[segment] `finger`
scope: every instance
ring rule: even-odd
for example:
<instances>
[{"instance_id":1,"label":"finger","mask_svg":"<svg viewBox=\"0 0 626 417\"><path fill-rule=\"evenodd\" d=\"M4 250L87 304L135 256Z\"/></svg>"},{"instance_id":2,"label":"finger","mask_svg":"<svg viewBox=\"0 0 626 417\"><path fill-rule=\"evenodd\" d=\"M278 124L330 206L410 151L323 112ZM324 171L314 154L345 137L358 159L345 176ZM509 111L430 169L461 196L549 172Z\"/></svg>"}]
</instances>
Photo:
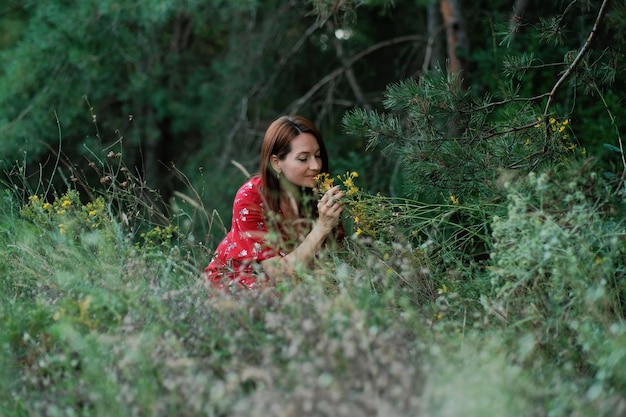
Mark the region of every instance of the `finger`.
<instances>
[{"instance_id":1,"label":"finger","mask_svg":"<svg viewBox=\"0 0 626 417\"><path fill-rule=\"evenodd\" d=\"M339 186L335 186L326 191L324 197L329 198L336 194L340 189L339 190Z\"/></svg>"},{"instance_id":2,"label":"finger","mask_svg":"<svg viewBox=\"0 0 626 417\"><path fill-rule=\"evenodd\" d=\"M332 205L328 205L327 203L320 203L318 206L318 210L320 219L323 218L334 218L338 217L342 210L342 205L336 202Z\"/></svg>"},{"instance_id":3,"label":"finger","mask_svg":"<svg viewBox=\"0 0 626 417\"><path fill-rule=\"evenodd\" d=\"M325 215L330 212L331 208L332 210L332 206L331 204L330 206L328 202L320 201L318 204L318 211L320 215Z\"/></svg>"},{"instance_id":4,"label":"finger","mask_svg":"<svg viewBox=\"0 0 626 417\"><path fill-rule=\"evenodd\" d=\"M332 217L336 217L341 213L343 209L343 205L339 203L335 203L335 204L331 206L327 206L326 209L325 214Z\"/></svg>"},{"instance_id":5,"label":"finger","mask_svg":"<svg viewBox=\"0 0 626 417\"><path fill-rule=\"evenodd\" d=\"M333 202L337 203L344 195L344 193L340 191L337 192L332 194L325 195L323 201L327 203L331 203Z\"/></svg>"}]
</instances>

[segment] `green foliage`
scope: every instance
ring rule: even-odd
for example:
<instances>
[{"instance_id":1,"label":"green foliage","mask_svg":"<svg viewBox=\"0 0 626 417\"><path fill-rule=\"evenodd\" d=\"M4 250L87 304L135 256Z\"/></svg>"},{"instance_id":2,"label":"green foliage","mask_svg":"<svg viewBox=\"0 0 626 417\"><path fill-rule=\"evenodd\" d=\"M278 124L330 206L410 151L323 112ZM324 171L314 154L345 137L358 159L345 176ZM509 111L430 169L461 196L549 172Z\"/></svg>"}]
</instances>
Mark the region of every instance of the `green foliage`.
<instances>
[{"instance_id":1,"label":"green foliage","mask_svg":"<svg viewBox=\"0 0 626 417\"><path fill-rule=\"evenodd\" d=\"M595 171L583 165L579 171L572 170L561 174L563 179L557 179L553 174L529 175L528 179L510 186L508 216L495 218L493 224L494 251L492 255L493 265L489 273L493 288L493 298L486 307L504 320L511 329L531 334L533 340L531 349L568 368L589 375L602 390L610 386L621 391L626 385L622 370L626 360L625 351L617 346L624 340L626 311L626 296L624 254L624 226L619 215L623 210L623 199L616 199ZM533 355L528 351L524 359L529 360Z\"/></svg>"},{"instance_id":2,"label":"green foliage","mask_svg":"<svg viewBox=\"0 0 626 417\"><path fill-rule=\"evenodd\" d=\"M317 287L288 288L286 295L258 292L210 293L210 303L203 285L194 278L196 272L187 268L185 259L169 251L159 258L151 256L153 247L140 251L125 239L99 241L98 250L112 255L106 259L84 250L88 227L69 227L63 232L55 225L62 215L67 224L86 224L95 215L84 214L73 191L44 208L40 198L32 198L20 213L14 212L8 228L0 237L17 250L2 253L10 280L4 281L0 311L2 348L3 389L2 408L9 413L119 415L170 415L173 409L178 415L217 414L241 415L250 412L249 403L259 413L279 405L286 410L300 410L301 415L333 409L340 415L350 415L355 409L390 409L405 413L415 408L420 376L416 352L403 348L404 331L393 326L387 317L383 328L369 323L369 313L347 296L329 297ZM144 236L147 242L170 238L169 229L153 229ZM349 408L344 399L358 392ZM114 221L110 216L101 228L107 229ZM52 236L56 243L34 236ZM357 367L351 366L357 357L361 364ZM316 401L309 401L312 392Z\"/></svg>"},{"instance_id":3,"label":"green foliage","mask_svg":"<svg viewBox=\"0 0 626 417\"><path fill-rule=\"evenodd\" d=\"M217 147L213 141L204 154L196 150L204 131L221 140L256 127L246 118L249 111L261 119L292 102L288 90L306 93L310 85L284 68L318 74L298 59L291 68L278 52L284 40L300 39L304 29L291 4L275 15L272 2L162 2L139 7L133 2L101 2L74 9L67 3L26 3L20 18L34 34L12 50L19 59L3 69L3 117L16 121L54 101L79 106L93 125L90 135L60 112L58 120L37 117L31 126L8 125L25 138L41 138L58 149L50 163L32 171L30 153L8 171L0 221L0 407L6 415L354 415L490 415L619 416L626 407L626 308L624 224L624 154L619 131L619 98L603 84L614 82L623 57L617 48L592 50L546 110L544 99L586 35L594 16L577 2L556 16L552 2L536 6L544 15L530 14L529 25L503 29L503 25L475 24L477 34L491 41L472 50L471 90L461 90L459 79L440 70L388 84L384 100L370 109L353 109L343 118L344 128L356 139L339 149L351 151L341 159L339 181L346 190L345 209L349 235L344 245L317 258L315 267L263 291L213 291L199 278L213 248L212 233L220 217L201 201L223 195L223 176L198 170L203 183L200 193L174 163L166 170L185 190L164 194L148 186L149 171L126 165L135 155L125 145L154 144L180 132L194 154L192 166ZM315 2L353 28L381 10L356 2ZM363 187L393 164L401 164L406 197L386 196ZM80 138L85 167L75 163L63 140L68 135ZM591 145L601 141L611 153L610 164L593 164ZM370 156L360 165L358 144L389 155L390 165ZM115 88L105 87L103 76L81 78L98 64L121 70L106 72ZM177 27L209 42L173 43ZM373 31L362 30L344 50L367 45ZM619 7L608 14L609 28L622 33ZM321 35L303 49L319 58L324 45ZM57 65L56 89L38 89ZM599 104L577 96L582 85L601 98ZM277 67L259 58L263 52L279 61L280 83L272 73ZM201 55L206 70L191 70L184 63ZM600 29L599 46L611 45L611 30ZM57 24L59 16L75 16L76 27ZM113 133L112 121L129 119L129 127ZM85 102L73 88L89 91L90 101ZM100 113L94 103L115 102ZM219 153L221 167L228 165L227 151ZM321 59L324 75L334 61ZM37 57L42 65L29 72L28 67ZM359 20L343 20L358 9ZM280 85L272 98L265 88ZM498 8L489 17L508 16ZM467 7L470 18L480 7ZM49 32L49 41L34 35ZM249 140L224 145L235 148Z\"/></svg>"},{"instance_id":4,"label":"green foliage","mask_svg":"<svg viewBox=\"0 0 626 417\"><path fill-rule=\"evenodd\" d=\"M89 156L87 149L99 151L123 143L132 170L142 155L144 165L138 168L160 184L158 173L162 171L157 161L168 154L179 156L164 162L189 160L191 169L197 168L202 157L217 153L234 120L226 109L237 109L244 91L250 90L262 67L241 62L247 54L237 53L238 59L222 55L225 49L238 50L251 34L244 27L245 17L255 14L259 5L254 1L223 2L171 1L146 4L132 0L84 2L78 7L71 2L32 2L24 4L20 10L27 15L26 26L19 41L0 51L7 64L0 79L0 104L3 165L6 169L27 155L26 167L33 161L44 161L50 146L57 148L60 130L64 139L64 152L74 161L80 161L79 156ZM53 177L55 168L44 163L45 177ZM100 126L94 132L87 129L89 119ZM226 91L217 86L230 84ZM251 73L242 77L244 68ZM224 82L225 77L237 82Z\"/></svg>"},{"instance_id":5,"label":"green foliage","mask_svg":"<svg viewBox=\"0 0 626 417\"><path fill-rule=\"evenodd\" d=\"M410 415L425 411L434 416L455 414L460 403L468 416L512 414L613 416L622 402L613 393L623 389L624 334L623 227L615 213L623 213L623 200L612 185L585 164L516 178L503 186L508 198L499 205L472 206L455 197L446 205L425 205L409 200L400 201L367 194L357 186L358 175L351 171L337 178L346 189L350 214L360 207L389 221L378 241L359 233L349 238L343 250L320 259L315 270L303 272L300 280L280 283L275 290L216 292L197 280L198 266L189 264L194 242L176 239L180 231L175 222L159 225L144 217L143 234L130 234L113 209L115 198L130 199L132 194L116 193L83 204L74 190L47 202L35 193L19 211L8 193L2 205L5 214L0 237L4 282L0 293L2 409L12 414L108 415L113 410L118 415L193 415L204 414L259 415L281 411L307 415L352 415L355 410ZM493 255L489 264L470 262L464 256L471 236L490 246ZM93 246L94 229L104 236ZM415 231L427 241L409 239ZM395 212L379 209L385 203ZM514 390L506 381L517 380Z\"/></svg>"},{"instance_id":6,"label":"green foliage","mask_svg":"<svg viewBox=\"0 0 626 417\"><path fill-rule=\"evenodd\" d=\"M624 349L618 346L623 341L625 312L623 224L619 215L624 212L622 162L604 172L593 169L586 145L599 143L583 134L593 127L577 126L582 120L556 115L570 104L567 92L549 108L541 107L542 85L528 82L549 67L540 64L542 55L532 47L524 54L511 54L502 69L506 77L498 79L498 88L479 98L475 91L460 89L460 81L440 70L388 86L383 103L387 112L353 109L342 120L347 133L367 139L370 147L380 147L386 155L401 161L408 198L405 204L379 196L368 196L349 204L349 210L358 209L356 226L383 241L381 247L393 247L391 242L411 242L409 251L394 250L405 261L418 252L425 277L417 281L408 268L388 268L395 280L383 281L382 288L401 288L413 305L429 305L433 328L443 332L473 333L480 328L480 341L492 338L509 346L507 359L535 372L536 381L552 381L558 388L548 394L550 415L610 413L611 394L623 390ZM592 88L612 79L611 70L600 61L577 68L580 78L587 78ZM566 41L562 18L549 18L536 27L558 37L557 47ZM613 110L598 87L607 123L596 125L605 132L617 125ZM607 145L623 158L620 134L614 130L605 138L620 145ZM430 289L428 297L420 296L406 282ZM567 113L577 115L590 108L577 102ZM562 66L572 65L574 53L564 49ZM572 404L563 399L572 395L585 395L585 400ZM386 266L395 257L386 251L378 256ZM477 256L476 245L491 254L490 258ZM575 383L563 383L561 378L572 378ZM552 364L563 368L557 373Z\"/></svg>"},{"instance_id":7,"label":"green foliage","mask_svg":"<svg viewBox=\"0 0 626 417\"><path fill-rule=\"evenodd\" d=\"M430 202L440 202L452 194L467 201L486 200L501 197L502 174L508 172L526 173L556 160L562 160L574 154L577 146L569 136L569 119L561 120L551 118L545 123L529 104L519 105L514 101L507 102L509 109L500 109L494 114L499 105L492 102L489 97L482 100L473 99L468 92L460 93L455 79L447 78L443 72L424 75L419 81L409 80L388 87L384 104L391 114L383 114L356 109L348 113L344 119L344 128L353 135L368 138L370 147L381 146L386 154L402 161L407 192L414 199Z\"/></svg>"}]
</instances>

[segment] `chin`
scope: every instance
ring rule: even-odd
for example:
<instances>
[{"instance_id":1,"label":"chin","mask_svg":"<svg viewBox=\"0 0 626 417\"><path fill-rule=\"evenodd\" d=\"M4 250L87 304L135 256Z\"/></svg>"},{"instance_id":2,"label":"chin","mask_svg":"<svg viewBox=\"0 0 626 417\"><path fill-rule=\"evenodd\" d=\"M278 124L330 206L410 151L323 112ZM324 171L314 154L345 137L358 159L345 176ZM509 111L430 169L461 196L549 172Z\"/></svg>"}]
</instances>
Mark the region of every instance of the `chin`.
<instances>
[{"instance_id":1,"label":"chin","mask_svg":"<svg viewBox=\"0 0 626 417\"><path fill-rule=\"evenodd\" d=\"M301 184L300 185L301 187L310 188L314 188L317 186L317 182L314 180L310 180L312 181L305 181Z\"/></svg>"}]
</instances>

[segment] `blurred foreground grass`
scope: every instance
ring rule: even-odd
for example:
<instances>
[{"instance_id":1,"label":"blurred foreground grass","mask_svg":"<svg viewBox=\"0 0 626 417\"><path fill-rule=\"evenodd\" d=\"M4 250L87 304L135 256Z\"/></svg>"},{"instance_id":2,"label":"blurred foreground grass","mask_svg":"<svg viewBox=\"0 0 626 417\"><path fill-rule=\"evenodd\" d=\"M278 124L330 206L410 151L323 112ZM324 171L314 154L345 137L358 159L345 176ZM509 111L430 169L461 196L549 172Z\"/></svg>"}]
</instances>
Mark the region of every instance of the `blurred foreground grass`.
<instances>
[{"instance_id":1,"label":"blurred foreground grass","mask_svg":"<svg viewBox=\"0 0 626 417\"><path fill-rule=\"evenodd\" d=\"M535 177L519 199L512 198L507 217L494 219L495 233L501 235L490 266L437 270L424 261L424 249L398 243L385 244L354 235L343 251L323 259L314 271L303 272L298 282L284 282L273 290L217 292L206 289L200 273L211 252L197 243L181 238L175 226L152 226L131 236L109 205L98 199L85 203L72 191L45 202L43 196L31 195L24 206L10 192L3 195L0 231L0 409L3 416L262 416L622 416L626 411L625 380L626 336L620 302L624 284L618 272L624 247L611 228L584 205L576 209L580 219L559 214L553 218L533 201ZM612 266L590 268L599 275L580 289L567 280L576 276L569 257L549 263L519 249L534 245L540 250L549 242L555 254L568 254L569 234L560 239L555 230L568 230L573 222L585 222L588 232L575 244L603 257ZM539 218L551 227L550 240L537 240L544 227L533 230ZM605 226L606 243L599 235L593 224ZM530 273L528 281L512 281L513 275ZM526 262L522 272L515 272L516 260ZM536 289L546 286L545 278L552 284L547 294ZM605 286L611 273L615 281Z\"/></svg>"}]
</instances>

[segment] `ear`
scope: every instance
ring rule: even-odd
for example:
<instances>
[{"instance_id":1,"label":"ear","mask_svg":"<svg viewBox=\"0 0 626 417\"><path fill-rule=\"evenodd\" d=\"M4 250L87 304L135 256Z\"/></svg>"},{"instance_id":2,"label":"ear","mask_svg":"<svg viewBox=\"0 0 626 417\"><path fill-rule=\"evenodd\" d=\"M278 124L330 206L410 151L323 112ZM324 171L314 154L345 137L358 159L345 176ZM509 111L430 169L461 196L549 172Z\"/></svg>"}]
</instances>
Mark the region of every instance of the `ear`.
<instances>
[{"instance_id":1,"label":"ear","mask_svg":"<svg viewBox=\"0 0 626 417\"><path fill-rule=\"evenodd\" d=\"M275 172L277 173L281 172L280 160L277 155L271 155L270 158L270 163Z\"/></svg>"}]
</instances>

